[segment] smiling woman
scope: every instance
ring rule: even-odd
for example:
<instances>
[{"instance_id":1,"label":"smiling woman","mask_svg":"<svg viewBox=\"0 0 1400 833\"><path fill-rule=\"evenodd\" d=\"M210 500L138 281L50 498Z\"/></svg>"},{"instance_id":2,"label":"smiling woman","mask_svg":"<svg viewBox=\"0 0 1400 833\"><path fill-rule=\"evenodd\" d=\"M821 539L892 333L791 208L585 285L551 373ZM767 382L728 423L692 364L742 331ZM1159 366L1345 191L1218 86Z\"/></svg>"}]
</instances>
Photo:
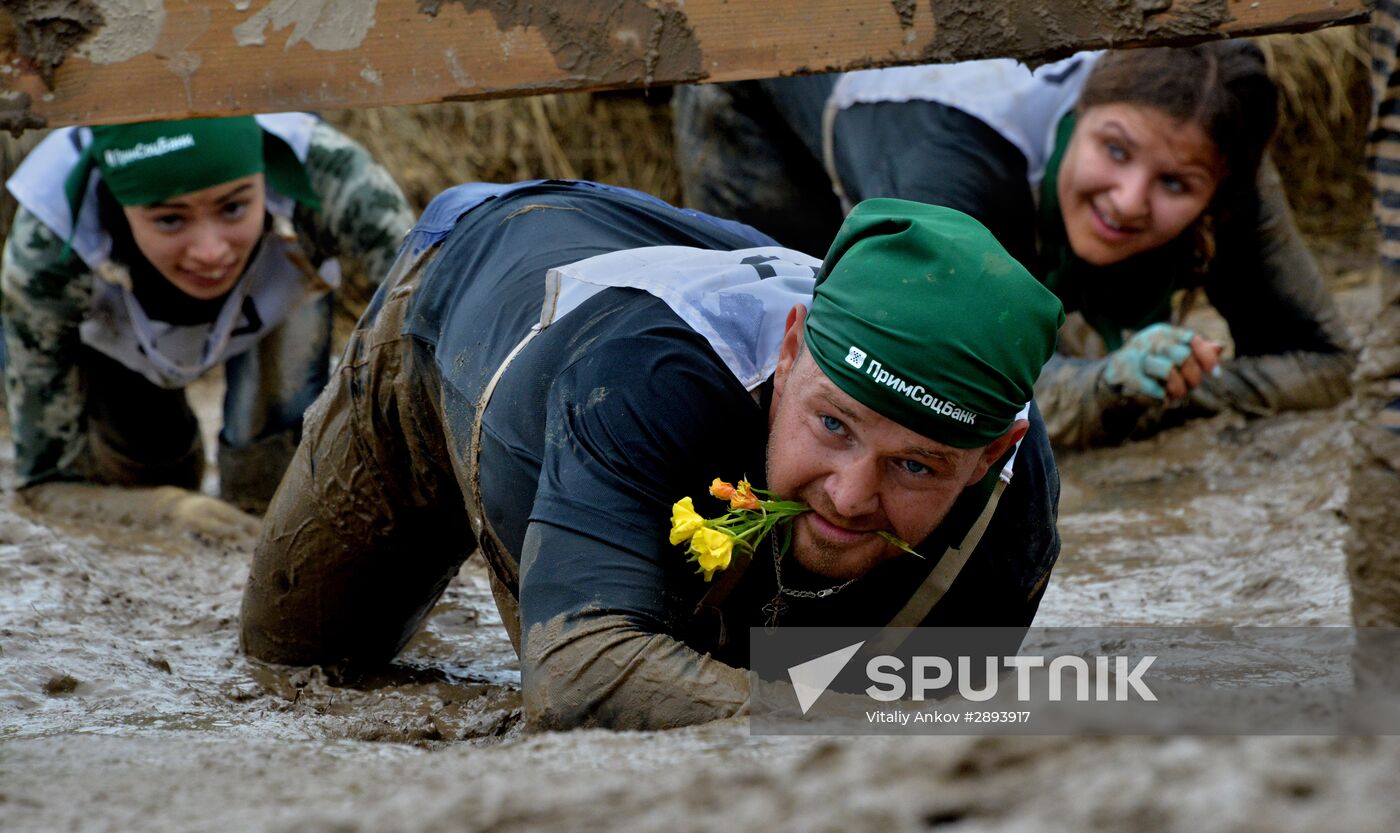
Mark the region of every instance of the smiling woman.
<instances>
[{"instance_id":1,"label":"smiling woman","mask_svg":"<svg viewBox=\"0 0 1400 833\"><path fill-rule=\"evenodd\" d=\"M352 257L377 282L414 219L398 186L363 149L307 113L268 116L155 122L56 131L34 150L7 185L21 205L5 247L3 264L4 332L10 360L6 370L18 476L32 504L46 505L45 492L82 489L90 501L106 489L125 514L141 504L139 491L149 490L151 512L197 526L202 515L225 513L192 492L172 501L170 487L198 490L205 458L198 427L182 388L222 365L227 385L218 450L220 494L243 509L260 510L272 495L299 436L303 412L325 384L329 367L330 291L339 282L338 257ZM191 500L208 511L182 511Z\"/></svg>"},{"instance_id":2,"label":"smiling woman","mask_svg":"<svg viewBox=\"0 0 1400 833\"><path fill-rule=\"evenodd\" d=\"M135 242L152 266L180 290L193 298L207 300L225 295L241 275L251 254L262 234L265 188L264 175L255 174L148 205L122 208Z\"/></svg>"},{"instance_id":3,"label":"smiling woman","mask_svg":"<svg viewBox=\"0 0 1400 833\"><path fill-rule=\"evenodd\" d=\"M1075 254L1092 265L1109 265L1170 243L1205 213L1226 170L1217 147L1196 123L1179 123L1160 110L1113 102L1086 111L1060 165L1057 191L1067 236Z\"/></svg>"}]
</instances>

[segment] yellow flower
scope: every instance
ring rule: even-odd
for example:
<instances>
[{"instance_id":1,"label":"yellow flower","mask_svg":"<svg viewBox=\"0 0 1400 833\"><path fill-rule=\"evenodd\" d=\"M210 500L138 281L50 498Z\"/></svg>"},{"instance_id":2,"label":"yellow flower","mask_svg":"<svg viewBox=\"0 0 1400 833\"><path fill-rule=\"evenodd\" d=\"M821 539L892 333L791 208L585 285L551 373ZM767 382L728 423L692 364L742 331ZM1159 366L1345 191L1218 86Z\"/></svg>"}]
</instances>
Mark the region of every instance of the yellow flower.
<instances>
[{"instance_id":1,"label":"yellow flower","mask_svg":"<svg viewBox=\"0 0 1400 833\"><path fill-rule=\"evenodd\" d=\"M691 539L690 550L703 573L706 582L711 580L715 571L725 569L730 565L735 536L727 531L713 528L700 528Z\"/></svg>"},{"instance_id":2,"label":"yellow flower","mask_svg":"<svg viewBox=\"0 0 1400 833\"><path fill-rule=\"evenodd\" d=\"M692 498L686 496L672 505L672 524L669 541L673 545L678 545L690 539L703 528L704 518L694 511Z\"/></svg>"}]
</instances>

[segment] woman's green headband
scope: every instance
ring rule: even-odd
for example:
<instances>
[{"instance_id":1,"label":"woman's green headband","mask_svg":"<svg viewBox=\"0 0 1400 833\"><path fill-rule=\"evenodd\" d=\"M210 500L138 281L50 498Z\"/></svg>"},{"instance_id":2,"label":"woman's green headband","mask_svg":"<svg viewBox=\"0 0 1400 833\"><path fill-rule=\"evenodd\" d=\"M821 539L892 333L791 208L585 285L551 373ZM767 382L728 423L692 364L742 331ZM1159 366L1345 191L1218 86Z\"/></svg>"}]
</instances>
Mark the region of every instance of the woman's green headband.
<instances>
[{"instance_id":1,"label":"woman's green headband","mask_svg":"<svg viewBox=\"0 0 1400 833\"><path fill-rule=\"evenodd\" d=\"M312 207L320 207L304 168L289 147L281 140L264 132L253 117L197 119L91 127L93 138L64 184L76 218L92 171L97 170L118 202L125 206L149 205L254 174L265 173L270 188Z\"/></svg>"}]
</instances>

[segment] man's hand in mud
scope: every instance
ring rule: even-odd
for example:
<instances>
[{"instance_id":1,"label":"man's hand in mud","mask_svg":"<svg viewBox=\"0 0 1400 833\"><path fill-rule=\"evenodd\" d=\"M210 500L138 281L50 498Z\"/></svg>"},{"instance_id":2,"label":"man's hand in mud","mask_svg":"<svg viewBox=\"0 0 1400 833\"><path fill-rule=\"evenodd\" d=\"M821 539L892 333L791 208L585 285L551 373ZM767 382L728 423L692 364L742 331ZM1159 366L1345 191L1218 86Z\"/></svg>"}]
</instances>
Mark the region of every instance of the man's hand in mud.
<instances>
[{"instance_id":1,"label":"man's hand in mud","mask_svg":"<svg viewBox=\"0 0 1400 833\"><path fill-rule=\"evenodd\" d=\"M1123 346L1108 357L1103 373L1103 380L1120 395L1156 400L1177 400L1184 397L1218 367L1223 346L1195 334L1192 330L1165 324L1154 324L1131 337Z\"/></svg>"},{"instance_id":2,"label":"man's hand in mud","mask_svg":"<svg viewBox=\"0 0 1400 833\"><path fill-rule=\"evenodd\" d=\"M233 542L254 540L259 530L260 520L219 499L179 487L131 488L83 483L43 483L23 490L19 498L31 508L40 512L81 520L136 526L154 530L173 529L206 541Z\"/></svg>"}]
</instances>

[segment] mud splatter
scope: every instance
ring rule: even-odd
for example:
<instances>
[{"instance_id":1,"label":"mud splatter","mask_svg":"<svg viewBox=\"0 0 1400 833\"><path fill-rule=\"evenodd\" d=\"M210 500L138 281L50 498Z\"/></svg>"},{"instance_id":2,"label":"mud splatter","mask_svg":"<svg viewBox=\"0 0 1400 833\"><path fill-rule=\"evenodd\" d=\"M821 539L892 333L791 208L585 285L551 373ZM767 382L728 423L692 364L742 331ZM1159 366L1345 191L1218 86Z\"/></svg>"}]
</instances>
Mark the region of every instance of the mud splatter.
<instances>
[{"instance_id":1,"label":"mud splatter","mask_svg":"<svg viewBox=\"0 0 1400 833\"><path fill-rule=\"evenodd\" d=\"M6 0L3 9L13 17L18 34L20 53L30 60L48 86L52 89L54 72L68 56L104 25L105 19L96 4L87 0Z\"/></svg>"},{"instance_id":2,"label":"mud splatter","mask_svg":"<svg viewBox=\"0 0 1400 833\"><path fill-rule=\"evenodd\" d=\"M79 687L79 680L67 674L55 676L46 681L43 687L44 692L50 696L59 696L72 693Z\"/></svg>"},{"instance_id":3,"label":"mud splatter","mask_svg":"<svg viewBox=\"0 0 1400 833\"><path fill-rule=\"evenodd\" d=\"M475 79L463 69L460 63L457 50L452 47L445 49L444 55L450 72L454 80L460 87L467 88L476 86Z\"/></svg>"},{"instance_id":4,"label":"mud splatter","mask_svg":"<svg viewBox=\"0 0 1400 833\"><path fill-rule=\"evenodd\" d=\"M932 0L937 27L934 39L922 54L925 61L942 61L1003 56L1009 54L1049 60L1085 48L1135 43L1149 37L1224 37L1218 28L1232 19L1225 0L1134 0L1130 2L1107 3L994 0Z\"/></svg>"},{"instance_id":5,"label":"mud splatter","mask_svg":"<svg viewBox=\"0 0 1400 833\"><path fill-rule=\"evenodd\" d=\"M26 130L46 127L46 120L31 111L32 98L28 93L13 91L0 91L0 130L6 130L16 139Z\"/></svg>"},{"instance_id":6,"label":"mud splatter","mask_svg":"<svg viewBox=\"0 0 1400 833\"><path fill-rule=\"evenodd\" d=\"M435 17L447 3L458 3L469 12L489 10L502 33L517 27L534 27L543 34L558 67L580 80L598 84L650 84L658 78L667 82L701 80L709 74L703 69L703 53L684 12L668 1L650 2L643 0L570 0L546 5L518 0L419 0L419 12Z\"/></svg>"},{"instance_id":7,"label":"mud splatter","mask_svg":"<svg viewBox=\"0 0 1400 833\"><path fill-rule=\"evenodd\" d=\"M377 1L351 3L328 0L273 0L261 10L234 28L234 38L240 46L261 45L266 44L266 31L270 25L275 32L292 26L292 31L284 47L288 49L303 41L318 50L350 50L359 47L374 24Z\"/></svg>"},{"instance_id":8,"label":"mud splatter","mask_svg":"<svg viewBox=\"0 0 1400 833\"><path fill-rule=\"evenodd\" d=\"M155 45L153 50L155 57L161 60L169 71L181 80L185 91L186 103L192 110L194 105L192 81L194 74L202 66L203 58L199 53L191 51L190 47L209 30L211 22L211 13L207 8L198 10L199 14L177 31L171 31L164 34Z\"/></svg>"},{"instance_id":9,"label":"mud splatter","mask_svg":"<svg viewBox=\"0 0 1400 833\"><path fill-rule=\"evenodd\" d=\"M908 29L913 27L915 14L917 10L917 0L890 0L899 18L902 29Z\"/></svg>"},{"instance_id":10,"label":"mud splatter","mask_svg":"<svg viewBox=\"0 0 1400 833\"><path fill-rule=\"evenodd\" d=\"M166 15L163 0L103 0L101 6L105 19L101 28L93 33L92 37L80 47L76 54L96 64L109 64L122 62L152 50L163 31ZM210 13L205 9L205 17Z\"/></svg>"}]
</instances>

